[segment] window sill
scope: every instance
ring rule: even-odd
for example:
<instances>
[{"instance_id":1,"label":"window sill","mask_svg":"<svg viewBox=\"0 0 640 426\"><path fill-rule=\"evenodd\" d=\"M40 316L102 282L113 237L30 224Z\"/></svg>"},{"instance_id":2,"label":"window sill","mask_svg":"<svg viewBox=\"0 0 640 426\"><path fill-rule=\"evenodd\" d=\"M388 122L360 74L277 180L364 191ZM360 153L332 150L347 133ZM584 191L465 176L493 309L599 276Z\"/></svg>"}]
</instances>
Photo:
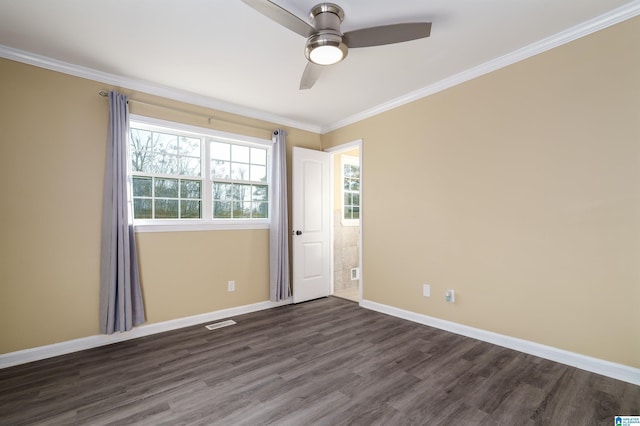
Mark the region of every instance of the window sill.
<instances>
[{"instance_id":1,"label":"window sill","mask_svg":"<svg viewBox=\"0 0 640 426\"><path fill-rule=\"evenodd\" d=\"M171 232L209 231L228 230L252 230L269 229L269 221L252 222L246 221L221 221L219 222L194 222L186 223L182 222L152 223L134 223L134 229L136 233Z\"/></svg>"},{"instance_id":2,"label":"window sill","mask_svg":"<svg viewBox=\"0 0 640 426\"><path fill-rule=\"evenodd\" d=\"M360 225L360 221L357 219L342 219L341 221L341 225L346 227L349 226L355 227Z\"/></svg>"}]
</instances>

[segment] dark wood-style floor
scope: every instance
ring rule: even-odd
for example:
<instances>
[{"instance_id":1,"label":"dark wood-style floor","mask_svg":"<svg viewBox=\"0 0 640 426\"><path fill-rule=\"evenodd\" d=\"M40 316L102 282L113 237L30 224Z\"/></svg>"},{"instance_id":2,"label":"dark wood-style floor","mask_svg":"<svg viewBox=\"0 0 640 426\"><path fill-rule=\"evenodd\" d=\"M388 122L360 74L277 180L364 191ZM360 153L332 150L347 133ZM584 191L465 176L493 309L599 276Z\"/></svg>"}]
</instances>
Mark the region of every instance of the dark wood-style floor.
<instances>
[{"instance_id":1,"label":"dark wood-style floor","mask_svg":"<svg viewBox=\"0 0 640 426\"><path fill-rule=\"evenodd\" d=\"M339 425L348 424L373 425L612 425L615 414L640 415L640 387L518 352L360 308L354 303L333 297L235 317L238 324L213 331L197 326L0 370L0 425L48 424L241 425Z\"/></svg>"}]
</instances>

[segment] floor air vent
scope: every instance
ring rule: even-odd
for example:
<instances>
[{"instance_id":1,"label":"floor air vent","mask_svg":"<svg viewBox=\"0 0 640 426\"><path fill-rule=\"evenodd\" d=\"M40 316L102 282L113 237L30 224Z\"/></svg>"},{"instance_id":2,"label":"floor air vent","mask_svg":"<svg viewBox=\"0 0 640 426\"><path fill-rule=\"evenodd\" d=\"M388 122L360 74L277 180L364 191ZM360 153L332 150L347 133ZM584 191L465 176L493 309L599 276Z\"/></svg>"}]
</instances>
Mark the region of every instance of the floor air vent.
<instances>
[{"instance_id":1,"label":"floor air vent","mask_svg":"<svg viewBox=\"0 0 640 426\"><path fill-rule=\"evenodd\" d=\"M220 322L211 324L204 326L209 330L213 330L225 327L236 324L236 322L232 320L227 320Z\"/></svg>"}]
</instances>

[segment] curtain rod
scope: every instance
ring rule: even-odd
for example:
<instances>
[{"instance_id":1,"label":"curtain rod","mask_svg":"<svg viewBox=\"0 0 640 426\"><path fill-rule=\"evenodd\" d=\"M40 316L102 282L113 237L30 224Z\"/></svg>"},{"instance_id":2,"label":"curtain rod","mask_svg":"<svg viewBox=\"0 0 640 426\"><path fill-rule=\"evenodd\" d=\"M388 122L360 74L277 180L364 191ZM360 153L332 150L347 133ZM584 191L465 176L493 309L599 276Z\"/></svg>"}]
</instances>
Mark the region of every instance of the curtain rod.
<instances>
[{"instance_id":1,"label":"curtain rod","mask_svg":"<svg viewBox=\"0 0 640 426\"><path fill-rule=\"evenodd\" d=\"M261 127L249 125L235 121L220 119L216 119L214 116L195 112L183 109L172 107L150 102L137 100L130 98L127 101L132 102L165 109L178 112L200 117L207 119L209 124L214 120L230 124L234 124L259 130L263 130L267 131L271 133L274 129L272 128ZM97 93L103 97L109 97L109 91L105 90L101 90Z\"/></svg>"}]
</instances>

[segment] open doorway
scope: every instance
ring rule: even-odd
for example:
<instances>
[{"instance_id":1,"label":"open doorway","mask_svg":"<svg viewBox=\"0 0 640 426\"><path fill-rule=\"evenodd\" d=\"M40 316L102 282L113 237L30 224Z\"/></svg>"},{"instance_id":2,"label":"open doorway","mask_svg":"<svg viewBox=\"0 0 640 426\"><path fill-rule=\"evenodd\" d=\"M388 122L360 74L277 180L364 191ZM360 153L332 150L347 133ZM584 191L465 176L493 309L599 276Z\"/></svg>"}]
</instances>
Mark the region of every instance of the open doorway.
<instances>
[{"instance_id":1,"label":"open doorway","mask_svg":"<svg viewBox=\"0 0 640 426\"><path fill-rule=\"evenodd\" d=\"M333 240L332 244L333 250L333 269L332 273L333 283L333 295L357 302L361 300L362 291L361 278L361 218L362 214L361 179L361 140L328 150L332 154L333 186Z\"/></svg>"}]
</instances>

